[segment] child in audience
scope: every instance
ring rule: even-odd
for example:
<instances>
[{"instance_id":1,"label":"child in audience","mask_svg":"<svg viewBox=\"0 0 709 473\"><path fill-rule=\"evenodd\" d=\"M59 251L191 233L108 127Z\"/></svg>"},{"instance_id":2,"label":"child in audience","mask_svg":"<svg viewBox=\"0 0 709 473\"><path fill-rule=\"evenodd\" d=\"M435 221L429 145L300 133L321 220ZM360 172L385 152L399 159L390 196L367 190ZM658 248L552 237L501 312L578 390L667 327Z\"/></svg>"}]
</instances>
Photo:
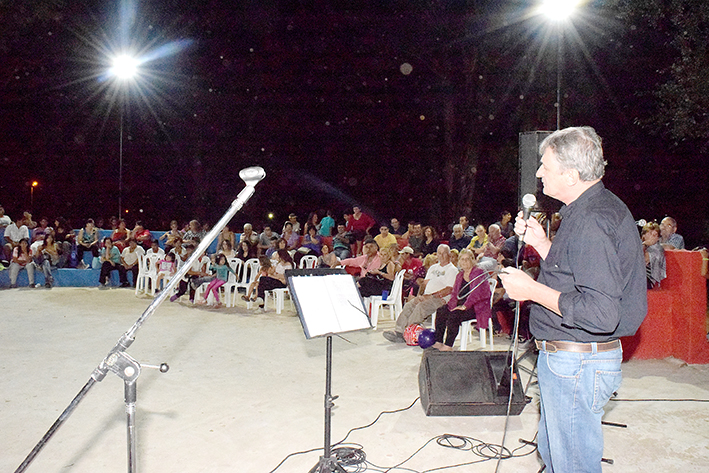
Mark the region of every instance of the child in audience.
<instances>
[{"instance_id":1,"label":"child in audience","mask_svg":"<svg viewBox=\"0 0 709 473\"><path fill-rule=\"evenodd\" d=\"M169 280L175 274L176 270L176 255L173 253L166 254L164 259L160 260L158 263L158 273L156 283L156 288L161 288L161 283L165 280Z\"/></svg>"},{"instance_id":2,"label":"child in audience","mask_svg":"<svg viewBox=\"0 0 709 473\"><path fill-rule=\"evenodd\" d=\"M271 270L272 266L271 259L266 256L261 256L257 259L259 259L260 266L258 275L251 281L245 295L242 296L242 299L246 301L250 301L254 295L255 292L258 286L259 281L262 276L268 276Z\"/></svg>"},{"instance_id":3,"label":"child in audience","mask_svg":"<svg viewBox=\"0 0 709 473\"><path fill-rule=\"evenodd\" d=\"M219 288L225 284L228 277L228 273L236 274L232 268L228 265L226 256L223 254L217 254L216 263L211 265L211 270L215 272L216 276L208 284L202 303L206 303L210 290L213 294L216 302L213 307L219 307L223 305L219 299Z\"/></svg>"}]
</instances>

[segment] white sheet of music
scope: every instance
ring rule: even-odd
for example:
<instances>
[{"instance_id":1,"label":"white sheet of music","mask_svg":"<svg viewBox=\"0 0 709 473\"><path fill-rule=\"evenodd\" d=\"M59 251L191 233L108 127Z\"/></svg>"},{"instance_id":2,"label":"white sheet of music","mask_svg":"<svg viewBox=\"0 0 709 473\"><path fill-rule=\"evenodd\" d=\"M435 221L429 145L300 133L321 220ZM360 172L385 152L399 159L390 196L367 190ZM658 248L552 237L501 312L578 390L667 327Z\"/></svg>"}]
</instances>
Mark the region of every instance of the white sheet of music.
<instances>
[{"instance_id":1,"label":"white sheet of music","mask_svg":"<svg viewBox=\"0 0 709 473\"><path fill-rule=\"evenodd\" d=\"M371 328L371 324L358 291L353 277L348 274L328 274L330 275L296 276L290 277L290 282L299 314L307 338L331 334Z\"/></svg>"}]
</instances>

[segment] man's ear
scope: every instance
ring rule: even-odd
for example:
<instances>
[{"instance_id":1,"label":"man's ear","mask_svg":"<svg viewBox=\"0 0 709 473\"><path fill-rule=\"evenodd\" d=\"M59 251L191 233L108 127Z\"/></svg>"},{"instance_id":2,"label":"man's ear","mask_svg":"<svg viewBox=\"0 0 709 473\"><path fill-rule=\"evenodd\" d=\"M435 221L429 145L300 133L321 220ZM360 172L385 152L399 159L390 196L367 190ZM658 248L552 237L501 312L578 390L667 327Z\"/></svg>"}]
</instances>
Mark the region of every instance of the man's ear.
<instances>
[{"instance_id":1,"label":"man's ear","mask_svg":"<svg viewBox=\"0 0 709 473\"><path fill-rule=\"evenodd\" d=\"M578 170L572 168L565 171L565 175L567 186L572 187L577 184L580 179L579 173Z\"/></svg>"}]
</instances>

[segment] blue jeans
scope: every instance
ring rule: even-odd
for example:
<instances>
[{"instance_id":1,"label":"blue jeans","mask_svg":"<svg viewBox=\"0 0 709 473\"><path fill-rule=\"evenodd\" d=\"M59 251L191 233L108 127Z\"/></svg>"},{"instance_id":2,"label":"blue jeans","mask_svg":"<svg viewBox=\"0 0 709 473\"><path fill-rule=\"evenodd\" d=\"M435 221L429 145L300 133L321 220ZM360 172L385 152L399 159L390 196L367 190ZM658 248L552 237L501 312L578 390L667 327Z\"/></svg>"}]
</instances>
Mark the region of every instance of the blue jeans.
<instances>
[{"instance_id":1,"label":"blue jeans","mask_svg":"<svg viewBox=\"0 0 709 473\"><path fill-rule=\"evenodd\" d=\"M537 367L540 392L540 407L541 415L538 432L538 449L548 473L601 473L601 462L603 451L603 434L601 428L601 420L604 412L603 408L613 393L619 388L621 381L622 348L605 352L595 352L597 344L593 343L594 353L579 353L564 351L550 352L540 349Z\"/></svg>"}]
</instances>

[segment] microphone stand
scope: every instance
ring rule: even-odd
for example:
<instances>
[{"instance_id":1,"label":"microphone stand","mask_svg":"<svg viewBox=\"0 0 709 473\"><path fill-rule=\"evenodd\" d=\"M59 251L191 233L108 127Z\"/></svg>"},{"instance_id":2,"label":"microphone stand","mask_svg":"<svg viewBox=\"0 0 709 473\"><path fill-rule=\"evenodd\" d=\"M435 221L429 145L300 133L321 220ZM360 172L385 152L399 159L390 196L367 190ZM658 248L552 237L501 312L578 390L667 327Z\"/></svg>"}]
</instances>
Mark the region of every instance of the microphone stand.
<instances>
[{"instance_id":1,"label":"microphone stand","mask_svg":"<svg viewBox=\"0 0 709 473\"><path fill-rule=\"evenodd\" d=\"M160 292L128 331L124 334L92 373L88 381L15 471L15 473L23 473L52 437L68 418L95 384L103 380L108 372L112 372L124 380L124 398L126 406L127 419L128 473L134 473L137 468L135 426L135 404L137 396L136 381L141 372L141 364L124 352L134 343L136 333L150 316L155 312L185 275L193 263L198 260L221 231L251 197L255 191L255 185L265 177L265 171L260 167L250 167L241 170L239 176L246 183L246 187L238 194L228 210L200 243L192 255L177 271L164 290ZM163 373L170 368L164 363L157 368Z\"/></svg>"}]
</instances>

